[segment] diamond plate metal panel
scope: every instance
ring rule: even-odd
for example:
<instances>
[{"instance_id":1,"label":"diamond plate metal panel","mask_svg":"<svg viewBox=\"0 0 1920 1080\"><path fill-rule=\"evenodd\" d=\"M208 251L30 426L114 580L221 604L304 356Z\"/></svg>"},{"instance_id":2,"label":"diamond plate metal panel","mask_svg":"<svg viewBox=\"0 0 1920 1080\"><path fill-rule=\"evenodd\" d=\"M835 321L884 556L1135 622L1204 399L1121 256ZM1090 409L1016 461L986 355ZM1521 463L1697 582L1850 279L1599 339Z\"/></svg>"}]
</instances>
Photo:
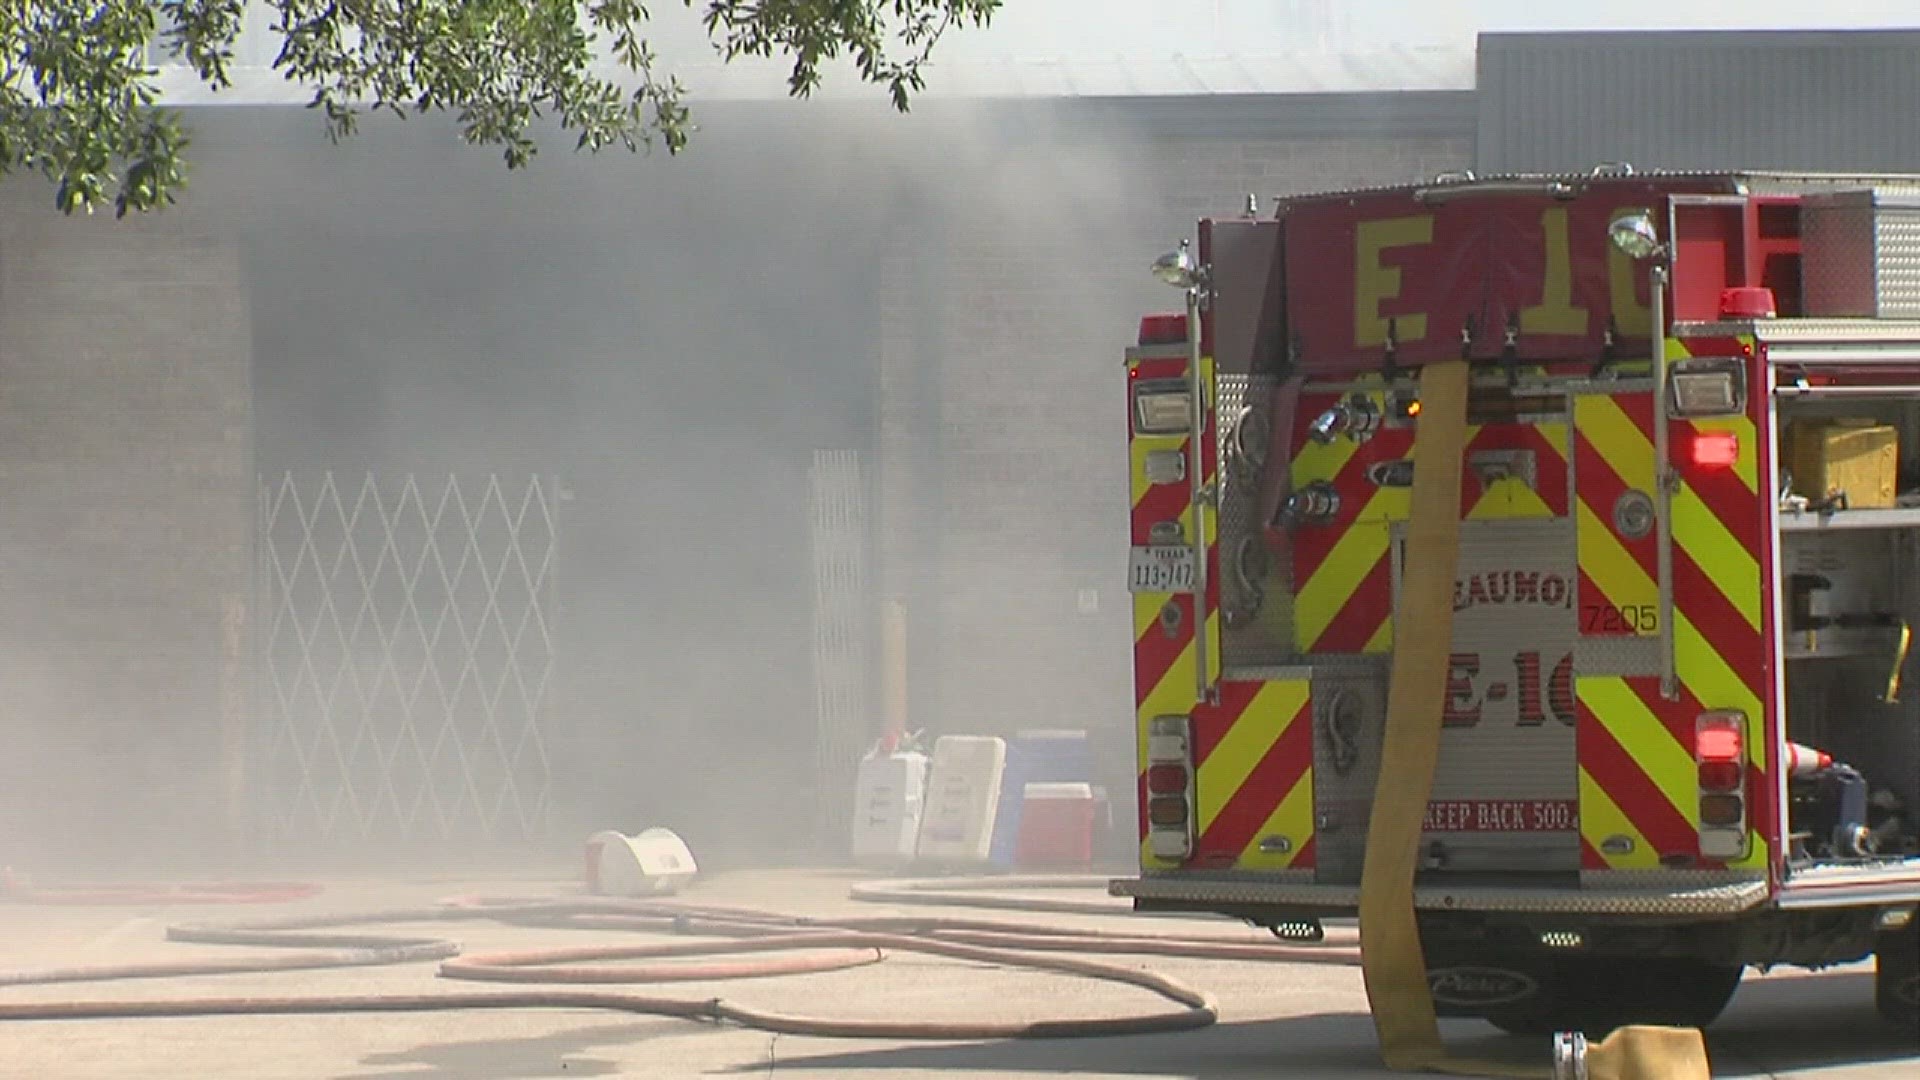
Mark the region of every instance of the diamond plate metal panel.
<instances>
[{"instance_id":1,"label":"diamond plate metal panel","mask_svg":"<svg viewBox=\"0 0 1920 1080\"><path fill-rule=\"evenodd\" d=\"M1612 637L1581 637L1574 647L1574 669L1580 676L1640 676L1661 674L1661 639L1657 637L1616 636Z\"/></svg>"},{"instance_id":2,"label":"diamond plate metal panel","mask_svg":"<svg viewBox=\"0 0 1920 1080\"><path fill-rule=\"evenodd\" d=\"M551 619L557 532L553 481L481 476L339 478L331 471L301 476L291 472L260 482L260 584L264 626L257 644L266 713L251 787L262 794L263 839L300 842L441 840L484 841L544 838L552 777L544 731L555 652Z\"/></svg>"},{"instance_id":3,"label":"diamond plate metal panel","mask_svg":"<svg viewBox=\"0 0 1920 1080\"><path fill-rule=\"evenodd\" d=\"M1805 314L1814 317L1912 318L1920 315L1920 206L1911 199L1869 189L1808 196L1802 204L1802 282Z\"/></svg>"},{"instance_id":4,"label":"diamond plate metal panel","mask_svg":"<svg viewBox=\"0 0 1920 1080\"><path fill-rule=\"evenodd\" d=\"M1353 885L1360 880L1373 797L1380 771L1389 676L1390 656L1375 656L1340 669L1316 666L1313 679L1316 829L1315 838L1317 881L1323 884Z\"/></svg>"},{"instance_id":5,"label":"diamond plate metal panel","mask_svg":"<svg viewBox=\"0 0 1920 1080\"><path fill-rule=\"evenodd\" d=\"M1268 441L1272 379L1266 375L1222 374L1216 377L1217 421L1222 478L1218 507L1221 604L1223 608L1222 664L1237 679L1246 668L1286 663L1294 657L1292 614L1294 592L1288 567L1270 555L1257 514L1260 482Z\"/></svg>"}]
</instances>

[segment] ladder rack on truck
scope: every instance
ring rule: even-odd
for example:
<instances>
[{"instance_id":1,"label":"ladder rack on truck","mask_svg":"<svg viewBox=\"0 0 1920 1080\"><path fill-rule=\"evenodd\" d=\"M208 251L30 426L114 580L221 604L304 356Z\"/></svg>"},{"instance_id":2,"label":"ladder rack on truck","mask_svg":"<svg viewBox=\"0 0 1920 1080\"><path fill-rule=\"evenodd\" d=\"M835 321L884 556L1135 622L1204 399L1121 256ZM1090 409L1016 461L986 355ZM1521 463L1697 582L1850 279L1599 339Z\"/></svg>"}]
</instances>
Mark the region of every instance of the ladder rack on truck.
<instances>
[{"instance_id":1,"label":"ladder rack on truck","mask_svg":"<svg viewBox=\"0 0 1920 1080\"><path fill-rule=\"evenodd\" d=\"M1525 1032L1626 1022L1705 1023L1726 1004L1746 965L1821 965L1878 956L1880 1009L1892 1018L1920 1015L1920 688L1906 687L1913 627L1920 623L1920 250L1920 177L1600 172L1585 176L1512 176L1281 199L1276 216L1202 220L1196 249L1162 258L1155 273L1187 291L1188 314L1147 316L1127 356L1141 873L1111 886L1142 910L1220 912L1277 928L1356 911L1377 790L1394 657L1440 629L1450 636L1438 756L1422 826L1413 899L1437 1007ZM1464 360L1470 365L1450 627L1404 624L1396 617L1409 567L1428 556L1407 540L1423 367Z\"/></svg>"}]
</instances>

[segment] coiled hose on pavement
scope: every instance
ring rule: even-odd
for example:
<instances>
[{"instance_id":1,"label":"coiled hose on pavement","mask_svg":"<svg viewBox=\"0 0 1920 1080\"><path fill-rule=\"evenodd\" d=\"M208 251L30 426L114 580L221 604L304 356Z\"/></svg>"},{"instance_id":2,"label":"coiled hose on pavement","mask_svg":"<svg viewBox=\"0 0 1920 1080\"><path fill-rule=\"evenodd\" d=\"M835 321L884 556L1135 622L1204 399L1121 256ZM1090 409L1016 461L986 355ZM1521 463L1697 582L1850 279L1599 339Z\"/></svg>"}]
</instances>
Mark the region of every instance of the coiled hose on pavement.
<instances>
[{"instance_id":1,"label":"coiled hose on pavement","mask_svg":"<svg viewBox=\"0 0 1920 1080\"><path fill-rule=\"evenodd\" d=\"M1055 972L1131 985L1173 1001L1179 1008L1121 1016L994 1022L840 1019L785 1014L725 1001L547 987L519 991L269 997L235 996L139 1001L88 1000L0 1003L0 1021L500 1009L596 1009L732 1023L777 1033L826 1037L949 1040L1061 1038L1179 1031L1208 1026L1218 1018L1213 995L1159 973L1052 953L1177 956L1204 959L1359 963L1351 945L1306 946L1042 927L980 920L891 916L816 920L749 909L606 898L527 902L468 899L430 907L167 929L171 941L294 949L291 955L0 972L0 987L373 966L440 960L440 977L467 981L590 985L702 981L838 970L878 962L890 951L925 953L990 964ZM445 938L336 932L350 927L480 919L532 927L624 930L705 936L719 941L575 948L462 956L458 944ZM1096 878L955 880L943 898L929 882L878 883L855 891L856 899L914 897L915 901L1015 907L1015 898L977 895L977 888L1086 883ZM1035 898L1042 910L1113 914L1120 909L1087 901ZM689 964L688 959L723 956L728 960Z\"/></svg>"}]
</instances>

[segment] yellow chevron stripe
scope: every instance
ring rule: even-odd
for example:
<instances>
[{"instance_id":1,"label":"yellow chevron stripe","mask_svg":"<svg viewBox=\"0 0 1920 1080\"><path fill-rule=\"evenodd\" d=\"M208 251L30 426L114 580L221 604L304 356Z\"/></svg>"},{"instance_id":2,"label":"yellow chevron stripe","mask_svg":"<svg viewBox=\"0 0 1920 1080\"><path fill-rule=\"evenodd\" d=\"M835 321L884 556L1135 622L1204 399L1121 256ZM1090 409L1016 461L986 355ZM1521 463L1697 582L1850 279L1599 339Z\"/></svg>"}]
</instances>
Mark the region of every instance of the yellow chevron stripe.
<instances>
[{"instance_id":1,"label":"yellow chevron stripe","mask_svg":"<svg viewBox=\"0 0 1920 1080\"><path fill-rule=\"evenodd\" d=\"M1598 782L1582 767L1578 773L1579 789L1578 814L1582 836L1607 864L1607 869L1633 869L1658 867L1659 854L1644 835ZM1634 841L1630 852L1618 855L1607 852L1603 846L1605 839L1616 835L1625 836Z\"/></svg>"},{"instance_id":2,"label":"yellow chevron stripe","mask_svg":"<svg viewBox=\"0 0 1920 1080\"><path fill-rule=\"evenodd\" d=\"M1577 541L1581 568L1613 604L1621 605L1656 605L1658 601L1658 585L1620 541L1609 525L1582 498L1577 505ZM1660 632L1658 627L1645 627L1636 634L1652 635Z\"/></svg>"},{"instance_id":3,"label":"yellow chevron stripe","mask_svg":"<svg viewBox=\"0 0 1920 1080\"><path fill-rule=\"evenodd\" d=\"M1764 715L1763 704L1751 687L1736 674L1681 610L1675 609L1675 650L1676 672L1693 696L1709 708L1739 709L1748 716L1748 733L1744 743L1748 762L1755 760L1758 747L1753 743L1759 736ZM1760 830L1764 823L1754 822L1748 856L1728 864L1743 867L1764 867L1767 863L1768 845ZM1697 807L1687 818L1697 823Z\"/></svg>"},{"instance_id":4,"label":"yellow chevron stripe","mask_svg":"<svg viewBox=\"0 0 1920 1080\"><path fill-rule=\"evenodd\" d=\"M1576 482L1576 544L1580 568L1611 603L1618 605L1657 605L1658 585L1626 549L1612 527L1610 507L1604 515L1580 496ZM1627 486L1649 494L1653 491L1654 450L1652 442L1610 394L1577 395L1574 404L1576 429ZM1658 634L1658 627L1647 627L1634 633L1643 636Z\"/></svg>"},{"instance_id":5,"label":"yellow chevron stripe","mask_svg":"<svg viewBox=\"0 0 1920 1080\"><path fill-rule=\"evenodd\" d=\"M1342 437L1325 446L1310 439L1302 447L1292 462L1292 487L1296 490L1318 480L1331 480L1340 473L1358 451L1359 445L1352 440Z\"/></svg>"},{"instance_id":6,"label":"yellow chevron stripe","mask_svg":"<svg viewBox=\"0 0 1920 1080\"><path fill-rule=\"evenodd\" d=\"M1390 614L1375 632L1363 648L1363 653L1370 654L1384 653L1391 650L1393 641L1393 621Z\"/></svg>"},{"instance_id":7,"label":"yellow chevron stripe","mask_svg":"<svg viewBox=\"0 0 1920 1080\"><path fill-rule=\"evenodd\" d=\"M1385 523L1361 521L1350 526L1309 580L1298 589L1295 608L1296 641L1301 651L1309 651L1391 545L1388 527ZM1386 497L1392 489L1382 489L1370 500L1369 507Z\"/></svg>"},{"instance_id":8,"label":"yellow chevron stripe","mask_svg":"<svg viewBox=\"0 0 1920 1080\"><path fill-rule=\"evenodd\" d=\"M1518 477L1495 482L1477 501L1465 516L1470 520L1499 520L1550 517L1555 516L1542 497Z\"/></svg>"},{"instance_id":9,"label":"yellow chevron stripe","mask_svg":"<svg viewBox=\"0 0 1920 1080\"><path fill-rule=\"evenodd\" d=\"M1239 865L1247 869L1268 870L1285 869L1293 863L1313 835L1314 819L1313 770L1310 766L1264 823L1254 839L1240 856ZM1260 849L1260 839L1277 834L1287 836L1293 843L1288 852L1271 852Z\"/></svg>"},{"instance_id":10,"label":"yellow chevron stripe","mask_svg":"<svg viewBox=\"0 0 1920 1080\"><path fill-rule=\"evenodd\" d=\"M1575 425L1628 486L1651 492L1654 475L1655 451L1653 443L1609 394L1579 395L1575 401Z\"/></svg>"},{"instance_id":11,"label":"yellow chevron stripe","mask_svg":"<svg viewBox=\"0 0 1920 1080\"><path fill-rule=\"evenodd\" d=\"M1688 822L1698 822L1697 780L1691 755L1623 682L1614 678L1577 679L1578 695ZM1741 545L1694 491L1682 483L1672 503L1672 536L1755 631L1760 628L1760 568L1753 552ZM1708 707L1740 708L1757 724L1763 709L1752 689L1739 679L1677 605L1673 625L1676 675L1692 695ZM1576 425L1628 483L1651 492L1654 460L1653 446L1610 397L1595 395L1576 399ZM1654 602L1658 586L1618 543L1605 519L1583 502L1578 525L1580 568L1618 602ZM1657 866L1657 856L1608 793L1583 770L1580 777L1582 833L1613 869ZM1740 452L1734 470L1747 490L1757 493L1757 449L1752 421L1742 417L1696 423L1700 430L1732 431L1739 440ZM1729 865L1764 869L1768 860L1767 846L1756 821L1749 856ZM1616 858L1601 850L1602 840L1618 832L1635 839L1635 850ZM1668 355L1675 359L1692 355L1684 342L1669 338Z\"/></svg>"},{"instance_id":12,"label":"yellow chevron stripe","mask_svg":"<svg viewBox=\"0 0 1920 1080\"><path fill-rule=\"evenodd\" d=\"M1308 695L1309 685L1305 680L1266 683L1214 747L1200 768L1195 788L1199 830L1204 834L1230 799L1243 785L1251 772L1272 748Z\"/></svg>"},{"instance_id":13,"label":"yellow chevron stripe","mask_svg":"<svg viewBox=\"0 0 1920 1080\"><path fill-rule=\"evenodd\" d=\"M1137 764L1140 769L1146 768L1148 738L1152 717L1173 714L1190 715L1195 703L1195 651L1191 628L1183 626L1178 632L1186 638L1181 652L1160 680L1139 703L1136 716ZM1187 439L1180 435L1157 436L1147 435L1132 437L1129 442L1131 510L1136 512L1140 501L1152 485L1146 481L1144 464L1148 453L1158 450L1179 451ZM1174 593L1137 593L1133 595L1135 641L1150 633L1159 634L1159 614ZM1207 617L1210 669L1218 671L1221 639L1218 614L1216 610ZM1201 368L1206 406L1210 413L1215 402L1212 358L1202 358ZM1154 858L1143 835L1140 848L1140 865L1146 869L1165 869L1178 866L1176 861ZM1208 514L1204 542L1210 553L1218 544L1218 514ZM1184 500L1178 520L1184 536L1192 536L1193 511ZM1213 469L1207 469L1203 478L1210 481L1217 473L1217 458Z\"/></svg>"},{"instance_id":14,"label":"yellow chevron stripe","mask_svg":"<svg viewBox=\"0 0 1920 1080\"><path fill-rule=\"evenodd\" d=\"M1576 693L1613 737L1630 754L1643 773L1658 787L1685 820L1698 822L1696 765L1689 750L1681 746L1664 724L1620 676L1597 676L1576 679Z\"/></svg>"},{"instance_id":15,"label":"yellow chevron stripe","mask_svg":"<svg viewBox=\"0 0 1920 1080\"><path fill-rule=\"evenodd\" d=\"M1490 485L1468 511L1466 517L1471 520L1497 520L1554 517L1554 513L1541 496L1521 478L1507 478ZM1549 442L1559 447L1562 455L1570 453L1567 425L1557 423L1540 423L1532 426ZM1563 457L1557 461L1549 459L1535 462L1538 469L1557 468L1564 476L1567 460ZM1469 439L1480 429L1474 426L1470 430Z\"/></svg>"},{"instance_id":16,"label":"yellow chevron stripe","mask_svg":"<svg viewBox=\"0 0 1920 1080\"><path fill-rule=\"evenodd\" d=\"M1739 541L1684 481L1675 493L1672 506L1672 533L1675 543L1686 552L1754 631L1760 630L1761 608L1759 564L1750 550Z\"/></svg>"},{"instance_id":17,"label":"yellow chevron stripe","mask_svg":"<svg viewBox=\"0 0 1920 1080\"><path fill-rule=\"evenodd\" d=\"M1181 652L1158 683L1145 696L1139 706L1143 721L1154 715L1187 714L1195 703L1195 665L1193 640L1189 633ZM1217 641L1219 633L1219 616L1217 611L1209 614L1208 631L1210 640Z\"/></svg>"}]
</instances>

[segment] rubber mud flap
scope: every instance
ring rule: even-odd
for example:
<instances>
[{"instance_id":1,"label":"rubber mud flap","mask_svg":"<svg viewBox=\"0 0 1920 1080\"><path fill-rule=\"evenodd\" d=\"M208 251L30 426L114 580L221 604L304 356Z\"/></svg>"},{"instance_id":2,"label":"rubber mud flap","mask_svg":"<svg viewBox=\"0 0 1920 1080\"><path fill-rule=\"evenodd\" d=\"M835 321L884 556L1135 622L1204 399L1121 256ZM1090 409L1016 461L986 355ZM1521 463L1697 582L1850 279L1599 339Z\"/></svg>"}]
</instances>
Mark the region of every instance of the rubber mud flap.
<instances>
[{"instance_id":1,"label":"rubber mud flap","mask_svg":"<svg viewBox=\"0 0 1920 1080\"><path fill-rule=\"evenodd\" d=\"M1551 1068L1451 1058L1442 1044L1413 902L1420 835L1440 750L1441 718L1452 643L1452 594L1458 565L1460 521L1459 495L1466 438L1470 367L1462 360L1426 364L1421 371L1413 457L1415 464L1406 534L1407 553L1394 618L1396 629L1381 760L1362 871L1359 911L1363 976L1385 1065L1397 1071L1426 1071L1468 1076L1548 1078ZM1587 1051L1588 1076L1597 1080L1708 1080L1704 1043L1697 1029L1624 1028Z\"/></svg>"}]
</instances>

